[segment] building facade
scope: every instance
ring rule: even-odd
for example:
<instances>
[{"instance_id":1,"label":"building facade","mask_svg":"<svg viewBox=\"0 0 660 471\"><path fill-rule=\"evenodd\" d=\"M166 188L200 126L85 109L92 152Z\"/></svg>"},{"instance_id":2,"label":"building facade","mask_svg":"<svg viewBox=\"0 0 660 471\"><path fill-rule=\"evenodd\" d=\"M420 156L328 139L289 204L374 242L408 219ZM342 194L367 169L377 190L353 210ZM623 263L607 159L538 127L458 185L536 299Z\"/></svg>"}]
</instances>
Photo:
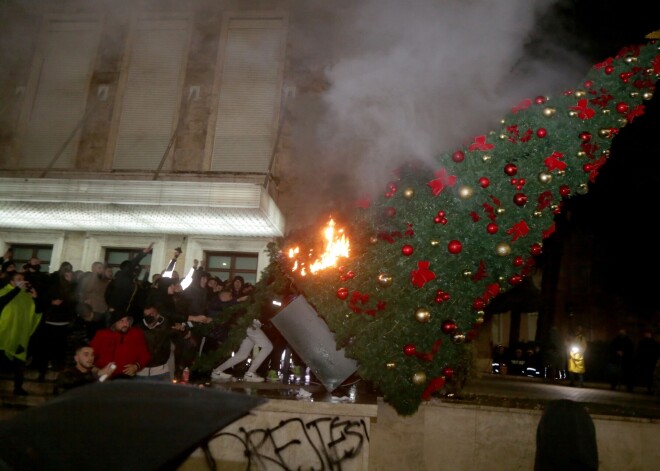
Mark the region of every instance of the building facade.
<instances>
[{"instance_id":1,"label":"building facade","mask_svg":"<svg viewBox=\"0 0 660 471\"><path fill-rule=\"evenodd\" d=\"M285 75L288 14L279 1L109 2L4 2L0 7L1 74L0 83L0 253L11 247L18 262L39 255L54 272L64 260L85 272L97 260L113 264L154 242L153 254L145 263L153 275L166 267L176 246L184 250L176 268L183 274L195 260L223 279L238 273L254 283L270 260L265 250L269 242L285 234L285 217L278 203L278 192L275 183L281 154L277 147L282 126L282 101L287 90Z\"/></svg>"}]
</instances>

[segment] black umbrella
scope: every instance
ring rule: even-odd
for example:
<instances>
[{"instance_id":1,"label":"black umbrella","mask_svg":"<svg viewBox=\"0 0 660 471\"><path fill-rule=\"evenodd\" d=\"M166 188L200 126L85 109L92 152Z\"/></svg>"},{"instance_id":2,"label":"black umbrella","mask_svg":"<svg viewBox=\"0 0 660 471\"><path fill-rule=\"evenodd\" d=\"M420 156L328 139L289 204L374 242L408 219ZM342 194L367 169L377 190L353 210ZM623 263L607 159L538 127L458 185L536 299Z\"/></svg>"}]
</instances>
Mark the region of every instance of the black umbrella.
<instances>
[{"instance_id":1,"label":"black umbrella","mask_svg":"<svg viewBox=\"0 0 660 471\"><path fill-rule=\"evenodd\" d=\"M12 419L0 423L0 470L87 470L175 470L200 446L204 447L209 465L213 470L215 463L211 458L206 446L213 434L245 415L254 407L265 402L264 398L179 384L128 380L117 380L106 383L98 383L73 389L41 405L25 411Z\"/></svg>"}]
</instances>

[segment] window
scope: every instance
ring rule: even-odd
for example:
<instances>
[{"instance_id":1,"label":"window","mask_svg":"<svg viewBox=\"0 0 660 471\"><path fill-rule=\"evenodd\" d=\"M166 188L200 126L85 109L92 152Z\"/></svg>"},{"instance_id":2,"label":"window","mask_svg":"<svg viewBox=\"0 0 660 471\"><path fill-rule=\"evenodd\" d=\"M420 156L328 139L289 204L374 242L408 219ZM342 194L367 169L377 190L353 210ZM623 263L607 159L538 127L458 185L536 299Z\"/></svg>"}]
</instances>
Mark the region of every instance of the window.
<instances>
[{"instance_id":1,"label":"window","mask_svg":"<svg viewBox=\"0 0 660 471\"><path fill-rule=\"evenodd\" d=\"M205 252L205 262L204 267L212 276L216 276L225 281L237 275L242 276L246 283L255 284L257 279L257 267L258 259L257 254L229 252Z\"/></svg>"},{"instance_id":2,"label":"window","mask_svg":"<svg viewBox=\"0 0 660 471\"><path fill-rule=\"evenodd\" d=\"M113 269L113 276L118 271L122 262L126 260L131 260L142 253L144 249L142 248L107 248L105 252L105 264ZM141 260L140 265L141 269L140 274L148 281L150 270L151 258L151 254L148 254Z\"/></svg>"},{"instance_id":3,"label":"window","mask_svg":"<svg viewBox=\"0 0 660 471\"><path fill-rule=\"evenodd\" d=\"M39 51L38 69L33 72L35 80L30 83L29 89L34 89L26 103L24 113L28 114L25 132L22 141L23 157L20 162L21 166L33 168L48 167L55 157L54 168L73 168L78 141L79 128L84 116L90 77L93 67L100 35L100 22L94 18L63 18L53 17L47 22L43 42Z\"/></svg>"},{"instance_id":4,"label":"window","mask_svg":"<svg viewBox=\"0 0 660 471\"><path fill-rule=\"evenodd\" d=\"M40 259L42 266L41 271L48 273L55 270L60 267L51 270L50 263L52 255L52 245L31 245L16 244L12 245L13 255L13 259L17 270L21 270L23 265L30 261L31 258L35 257Z\"/></svg>"},{"instance_id":5,"label":"window","mask_svg":"<svg viewBox=\"0 0 660 471\"><path fill-rule=\"evenodd\" d=\"M211 171L268 172L270 164L277 123L283 71L282 55L285 47L285 18L231 18L227 24L227 34L223 52L218 93L217 117L214 130L210 133L213 137L211 164Z\"/></svg>"},{"instance_id":6,"label":"window","mask_svg":"<svg viewBox=\"0 0 660 471\"><path fill-rule=\"evenodd\" d=\"M176 127L177 115L189 36L190 21L186 19L153 19L141 18L136 22L123 94L121 114L113 164L113 169L147 169L156 170L169 146L173 131Z\"/></svg>"}]
</instances>

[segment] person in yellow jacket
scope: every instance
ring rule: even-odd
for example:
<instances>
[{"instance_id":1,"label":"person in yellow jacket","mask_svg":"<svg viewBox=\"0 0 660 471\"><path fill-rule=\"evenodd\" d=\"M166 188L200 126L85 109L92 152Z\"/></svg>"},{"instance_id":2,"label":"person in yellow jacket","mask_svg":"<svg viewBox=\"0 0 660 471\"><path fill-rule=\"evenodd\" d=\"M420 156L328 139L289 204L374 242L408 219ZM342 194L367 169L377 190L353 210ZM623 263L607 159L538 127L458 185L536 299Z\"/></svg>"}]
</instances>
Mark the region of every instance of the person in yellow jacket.
<instances>
[{"instance_id":1,"label":"person in yellow jacket","mask_svg":"<svg viewBox=\"0 0 660 471\"><path fill-rule=\"evenodd\" d=\"M570 382L570 386L574 386L577 379L578 386L582 388L584 381L584 375L586 371L585 359L585 355L587 347L587 341L583 333L582 325L578 325L575 329L574 334L567 339L568 368Z\"/></svg>"},{"instance_id":2,"label":"person in yellow jacket","mask_svg":"<svg viewBox=\"0 0 660 471\"><path fill-rule=\"evenodd\" d=\"M15 272L10 275L10 281L0 289L0 349L12 363L14 370L14 395L24 396L28 394L23 388L25 365L27 358L27 351L30 338L38 326L41 319L41 314L36 312L36 305L37 291L25 281L22 273Z\"/></svg>"}]
</instances>

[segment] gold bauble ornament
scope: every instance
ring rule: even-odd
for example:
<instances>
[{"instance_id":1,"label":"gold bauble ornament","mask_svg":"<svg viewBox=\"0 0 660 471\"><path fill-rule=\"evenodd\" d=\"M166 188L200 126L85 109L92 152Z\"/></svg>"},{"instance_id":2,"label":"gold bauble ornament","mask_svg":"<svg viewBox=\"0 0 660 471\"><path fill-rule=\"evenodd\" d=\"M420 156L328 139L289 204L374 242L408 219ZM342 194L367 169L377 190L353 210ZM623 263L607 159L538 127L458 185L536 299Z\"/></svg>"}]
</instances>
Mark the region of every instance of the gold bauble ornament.
<instances>
[{"instance_id":1,"label":"gold bauble ornament","mask_svg":"<svg viewBox=\"0 0 660 471\"><path fill-rule=\"evenodd\" d=\"M601 113L606 115L611 113L611 110L609 109L603 109L602 108Z\"/></svg>"},{"instance_id":2,"label":"gold bauble ornament","mask_svg":"<svg viewBox=\"0 0 660 471\"><path fill-rule=\"evenodd\" d=\"M484 323L484 318L483 316L479 316L475 318L475 324L480 325Z\"/></svg>"},{"instance_id":3,"label":"gold bauble ornament","mask_svg":"<svg viewBox=\"0 0 660 471\"><path fill-rule=\"evenodd\" d=\"M587 154L586 152L581 150L582 151L578 151L576 154L578 158L583 158L587 156Z\"/></svg>"},{"instance_id":4,"label":"gold bauble ornament","mask_svg":"<svg viewBox=\"0 0 660 471\"><path fill-rule=\"evenodd\" d=\"M440 246L440 241L435 239L430 241L431 246L436 247Z\"/></svg>"},{"instance_id":5,"label":"gold bauble ornament","mask_svg":"<svg viewBox=\"0 0 660 471\"><path fill-rule=\"evenodd\" d=\"M429 310L425 308L418 308L415 313L415 319L420 323L428 323L431 319L431 314Z\"/></svg>"},{"instance_id":6,"label":"gold bauble ornament","mask_svg":"<svg viewBox=\"0 0 660 471\"><path fill-rule=\"evenodd\" d=\"M487 154L486 154L482 156L482 161L486 163L490 161L491 160L491 156Z\"/></svg>"},{"instance_id":7,"label":"gold bauble ornament","mask_svg":"<svg viewBox=\"0 0 660 471\"><path fill-rule=\"evenodd\" d=\"M369 242L372 244L376 244L378 241L378 240L377 236L372 236L369 238Z\"/></svg>"},{"instance_id":8,"label":"gold bauble ornament","mask_svg":"<svg viewBox=\"0 0 660 471\"><path fill-rule=\"evenodd\" d=\"M377 281L380 286L385 288L391 286L393 282L393 277L390 275L386 273L380 273L377 278Z\"/></svg>"},{"instance_id":9,"label":"gold bauble ornament","mask_svg":"<svg viewBox=\"0 0 660 471\"><path fill-rule=\"evenodd\" d=\"M496 213L499 215L501 215L505 213L506 212L505 208L501 207L499 207L496 209Z\"/></svg>"},{"instance_id":10,"label":"gold bauble ornament","mask_svg":"<svg viewBox=\"0 0 660 471\"><path fill-rule=\"evenodd\" d=\"M505 242L501 242L496 245L496 253L500 256L506 256L510 255L511 251L511 246L507 243Z\"/></svg>"},{"instance_id":11,"label":"gold bauble ornament","mask_svg":"<svg viewBox=\"0 0 660 471\"><path fill-rule=\"evenodd\" d=\"M405 188L403 192L403 196L407 199L412 199L414 196L415 192L413 188Z\"/></svg>"},{"instance_id":12,"label":"gold bauble ornament","mask_svg":"<svg viewBox=\"0 0 660 471\"><path fill-rule=\"evenodd\" d=\"M550 205L550 207L551 211L555 212L556 211L559 209L559 205L557 204L554 204Z\"/></svg>"},{"instance_id":13,"label":"gold bauble ornament","mask_svg":"<svg viewBox=\"0 0 660 471\"><path fill-rule=\"evenodd\" d=\"M500 118L500 124L502 124L502 125L506 124L506 119L502 118L501 120Z\"/></svg>"},{"instance_id":14,"label":"gold bauble ornament","mask_svg":"<svg viewBox=\"0 0 660 471\"><path fill-rule=\"evenodd\" d=\"M464 200L466 200L472 197L474 192L472 187L465 185L460 187L459 186L458 193L459 197Z\"/></svg>"},{"instance_id":15,"label":"gold bauble ornament","mask_svg":"<svg viewBox=\"0 0 660 471\"><path fill-rule=\"evenodd\" d=\"M506 280L507 279L503 276L502 275L498 276L498 282L500 283L504 283Z\"/></svg>"},{"instance_id":16,"label":"gold bauble ornament","mask_svg":"<svg viewBox=\"0 0 660 471\"><path fill-rule=\"evenodd\" d=\"M412 378L412 382L416 385L422 385L426 383L426 374L422 371L414 373L414 374Z\"/></svg>"},{"instance_id":17,"label":"gold bauble ornament","mask_svg":"<svg viewBox=\"0 0 660 471\"><path fill-rule=\"evenodd\" d=\"M476 313L477 317L484 317L485 315L485 311L481 310L478 310Z\"/></svg>"},{"instance_id":18,"label":"gold bauble ornament","mask_svg":"<svg viewBox=\"0 0 660 471\"><path fill-rule=\"evenodd\" d=\"M455 332L452 336L452 342L456 344L461 344L465 342L466 338L465 334L460 332Z\"/></svg>"},{"instance_id":19,"label":"gold bauble ornament","mask_svg":"<svg viewBox=\"0 0 660 471\"><path fill-rule=\"evenodd\" d=\"M578 114L578 112L574 110L572 110L568 112L568 115L571 117L576 117Z\"/></svg>"},{"instance_id":20,"label":"gold bauble ornament","mask_svg":"<svg viewBox=\"0 0 660 471\"><path fill-rule=\"evenodd\" d=\"M601 151L601 155L606 156L604 157L608 158L610 154L610 149L604 149Z\"/></svg>"},{"instance_id":21,"label":"gold bauble ornament","mask_svg":"<svg viewBox=\"0 0 660 471\"><path fill-rule=\"evenodd\" d=\"M548 172L540 172L538 175L538 180L540 183L547 184L551 182L552 180L552 174Z\"/></svg>"},{"instance_id":22,"label":"gold bauble ornament","mask_svg":"<svg viewBox=\"0 0 660 471\"><path fill-rule=\"evenodd\" d=\"M653 97L654 96L652 92L644 92L642 96L644 100L651 100Z\"/></svg>"},{"instance_id":23,"label":"gold bauble ornament","mask_svg":"<svg viewBox=\"0 0 660 471\"><path fill-rule=\"evenodd\" d=\"M509 137L505 134L503 133L499 135L499 139L501 140L505 140Z\"/></svg>"},{"instance_id":24,"label":"gold bauble ornament","mask_svg":"<svg viewBox=\"0 0 660 471\"><path fill-rule=\"evenodd\" d=\"M472 277L473 272L467 269L462 272L463 277L469 278Z\"/></svg>"},{"instance_id":25,"label":"gold bauble ornament","mask_svg":"<svg viewBox=\"0 0 660 471\"><path fill-rule=\"evenodd\" d=\"M625 62L629 64L637 62L637 57L631 56L625 58Z\"/></svg>"},{"instance_id":26,"label":"gold bauble ornament","mask_svg":"<svg viewBox=\"0 0 660 471\"><path fill-rule=\"evenodd\" d=\"M385 364L388 369L392 369L396 368L396 363L394 362L389 362Z\"/></svg>"},{"instance_id":27,"label":"gold bauble ornament","mask_svg":"<svg viewBox=\"0 0 660 471\"><path fill-rule=\"evenodd\" d=\"M565 170L557 170L556 174L561 177L563 177L565 174L566 173Z\"/></svg>"},{"instance_id":28,"label":"gold bauble ornament","mask_svg":"<svg viewBox=\"0 0 660 471\"><path fill-rule=\"evenodd\" d=\"M537 218L543 217L541 216L543 215L542 211L538 210L536 210L533 212L533 216Z\"/></svg>"},{"instance_id":29,"label":"gold bauble ornament","mask_svg":"<svg viewBox=\"0 0 660 471\"><path fill-rule=\"evenodd\" d=\"M543 115L547 117L551 117L555 115L556 113L556 109L551 107L547 107L543 109Z\"/></svg>"},{"instance_id":30,"label":"gold bauble ornament","mask_svg":"<svg viewBox=\"0 0 660 471\"><path fill-rule=\"evenodd\" d=\"M598 132L599 136L605 138L611 138L612 134L611 130L608 128L600 128Z\"/></svg>"},{"instance_id":31,"label":"gold bauble ornament","mask_svg":"<svg viewBox=\"0 0 660 471\"><path fill-rule=\"evenodd\" d=\"M623 127L627 125L628 123L627 119L624 117L620 117L617 121L618 125L621 127Z\"/></svg>"},{"instance_id":32,"label":"gold bauble ornament","mask_svg":"<svg viewBox=\"0 0 660 471\"><path fill-rule=\"evenodd\" d=\"M631 92L630 91L629 95L631 98L635 98L639 96L639 92L635 91Z\"/></svg>"},{"instance_id":33,"label":"gold bauble ornament","mask_svg":"<svg viewBox=\"0 0 660 471\"><path fill-rule=\"evenodd\" d=\"M587 93L583 90L578 90L575 92L575 96L579 98L582 97L584 97L586 94Z\"/></svg>"},{"instance_id":34,"label":"gold bauble ornament","mask_svg":"<svg viewBox=\"0 0 660 471\"><path fill-rule=\"evenodd\" d=\"M577 187L576 191L578 194L583 195L588 193L588 186L586 183L582 183Z\"/></svg>"}]
</instances>

